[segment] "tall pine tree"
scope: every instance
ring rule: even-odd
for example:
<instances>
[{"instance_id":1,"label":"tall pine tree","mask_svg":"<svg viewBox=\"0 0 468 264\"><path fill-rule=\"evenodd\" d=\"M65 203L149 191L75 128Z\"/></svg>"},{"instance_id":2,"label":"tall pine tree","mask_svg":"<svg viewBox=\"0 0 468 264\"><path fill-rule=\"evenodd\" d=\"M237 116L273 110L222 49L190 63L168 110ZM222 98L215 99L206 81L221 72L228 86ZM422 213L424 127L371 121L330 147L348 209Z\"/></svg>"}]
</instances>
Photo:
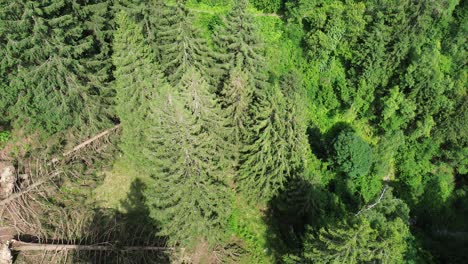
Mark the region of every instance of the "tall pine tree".
<instances>
[{"instance_id":1,"label":"tall pine tree","mask_svg":"<svg viewBox=\"0 0 468 264\"><path fill-rule=\"evenodd\" d=\"M229 142L231 146L231 155L233 159L234 167L238 167L241 149L243 148L247 135L253 131L247 129L252 123L251 109L257 94L262 93L266 86L266 77L263 71L263 66L264 58L262 52L262 45L255 27L252 14L247 11L247 1L242 0L235 2L233 8L224 20L224 25L218 27L215 32L214 39L216 49L215 56L215 67L219 70L213 73L215 77L215 83L218 87L220 97L226 118L227 126L230 130Z\"/></svg>"},{"instance_id":2,"label":"tall pine tree","mask_svg":"<svg viewBox=\"0 0 468 264\"><path fill-rule=\"evenodd\" d=\"M154 100L152 115L149 119L156 124L148 130L149 143L146 150L148 158L154 161L153 172L154 183L146 194L148 203L154 219L161 223L161 235L169 236L169 244L189 245L201 239L212 243L222 238L230 211L231 197L230 190L228 186L219 148L219 138L214 131L213 122L220 115L210 96L208 85L194 69L190 68L184 75L181 80L179 89L170 91L161 100Z\"/></svg>"},{"instance_id":3,"label":"tall pine tree","mask_svg":"<svg viewBox=\"0 0 468 264\"><path fill-rule=\"evenodd\" d=\"M169 13L169 7L166 5L164 0L120 0L114 2L113 8L115 13L123 11L137 23L142 28L142 32L148 45L152 45L154 56L159 57L158 48L161 44L158 36L158 29L165 18Z\"/></svg>"},{"instance_id":4,"label":"tall pine tree","mask_svg":"<svg viewBox=\"0 0 468 264\"><path fill-rule=\"evenodd\" d=\"M243 138L247 132L250 120L250 112L249 110L251 106L253 93L253 85L249 80L248 74L238 67L231 69L229 78L225 83L222 91L221 92L221 104L223 108L225 117L224 121L229 134L227 138L232 150L230 151L232 160L234 162L233 166L236 167L239 160L240 149L243 144Z\"/></svg>"},{"instance_id":5,"label":"tall pine tree","mask_svg":"<svg viewBox=\"0 0 468 264\"><path fill-rule=\"evenodd\" d=\"M161 63L170 83L176 86L180 80L190 67L194 67L209 80L210 75L209 67L212 63L210 61L210 57L206 41L202 38L198 29L193 26L194 18L186 7L186 0L177 0L176 5L171 7L164 15L163 19L160 20L157 27L156 38L158 45L156 48L161 58Z\"/></svg>"},{"instance_id":6,"label":"tall pine tree","mask_svg":"<svg viewBox=\"0 0 468 264\"><path fill-rule=\"evenodd\" d=\"M109 47L107 42L109 35L107 20L103 16L108 14L108 1L96 1L84 3L69 0L57 1L25 1L13 0L3 5L0 14L0 39L5 40L2 45L2 70L6 75L6 84L1 86L6 91L9 108L8 114L14 125L44 132L50 134L70 128L76 128L84 132L101 128L108 124L110 98L106 85L110 76L110 62L108 58Z\"/></svg>"},{"instance_id":7,"label":"tall pine tree","mask_svg":"<svg viewBox=\"0 0 468 264\"><path fill-rule=\"evenodd\" d=\"M114 74L115 80L114 85L116 92L116 108L123 130L121 147L123 151L129 158L142 159L141 151L146 144L145 131L153 125L146 119L150 110L150 103L159 96L160 91L168 89L163 76L157 65L152 61L153 55L150 47L146 45L141 26L137 23L122 10L116 16L117 29L114 35L113 48L114 52L112 57L115 67Z\"/></svg>"},{"instance_id":8,"label":"tall pine tree","mask_svg":"<svg viewBox=\"0 0 468 264\"><path fill-rule=\"evenodd\" d=\"M265 84L266 76L264 72L264 67L265 60L263 54L263 44L256 29L254 21L254 17L247 9L248 0L240 0L234 2L233 9L227 15L224 20L224 24L218 27L213 37L216 50L215 55L215 68L222 70L218 72L213 72L216 76L216 83L222 88L223 82L229 79L229 76L234 68L238 67L248 74L251 81L256 87L261 87Z\"/></svg>"},{"instance_id":9,"label":"tall pine tree","mask_svg":"<svg viewBox=\"0 0 468 264\"><path fill-rule=\"evenodd\" d=\"M301 173L306 159L307 150L306 129L301 118L301 110L296 104L300 105L301 100L298 100L297 91L299 84L292 76L287 76L281 84L286 97L279 87L274 85L253 107L251 114L255 119L249 125L249 137L245 138L245 143L241 150L239 173L237 179L238 189L254 200L265 201L275 196L284 185L288 178L296 177Z\"/></svg>"}]
</instances>

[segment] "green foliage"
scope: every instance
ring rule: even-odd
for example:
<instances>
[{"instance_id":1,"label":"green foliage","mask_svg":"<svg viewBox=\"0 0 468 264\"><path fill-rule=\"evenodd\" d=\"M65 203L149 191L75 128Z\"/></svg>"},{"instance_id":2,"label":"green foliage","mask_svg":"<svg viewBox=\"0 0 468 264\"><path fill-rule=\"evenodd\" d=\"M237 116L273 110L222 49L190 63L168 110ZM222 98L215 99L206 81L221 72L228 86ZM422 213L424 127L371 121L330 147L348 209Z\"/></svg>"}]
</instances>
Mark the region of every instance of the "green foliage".
<instances>
[{"instance_id":1,"label":"green foliage","mask_svg":"<svg viewBox=\"0 0 468 264\"><path fill-rule=\"evenodd\" d=\"M141 27L134 22L127 14L122 11L116 15L116 22L118 27L114 34L113 49L114 50L112 59L115 66L114 74L115 78L114 86L116 91L116 108L123 130L121 148L126 155L135 161L142 158L142 149L146 144L147 140L144 135L145 132L151 124L146 121L151 106L148 100L157 96L161 90L167 89L162 77L162 75L157 66L152 61L153 56L150 48L144 43L144 39Z\"/></svg>"},{"instance_id":2,"label":"green foliage","mask_svg":"<svg viewBox=\"0 0 468 264\"><path fill-rule=\"evenodd\" d=\"M161 58L161 64L168 79L175 86L187 70L191 67L196 67L209 81L211 76L209 68L212 64L207 48L207 44L205 40L201 38L201 34L198 28L193 27L194 20L191 12L187 9L183 0L177 0L175 6L170 8L165 14L157 26L157 31L156 35L158 46L156 47Z\"/></svg>"},{"instance_id":3,"label":"green foliage","mask_svg":"<svg viewBox=\"0 0 468 264\"><path fill-rule=\"evenodd\" d=\"M8 108L7 113L14 126L19 128L24 127L31 131L40 131L50 135L70 128L76 128L83 132L94 131L107 125L110 113L109 100L110 95L106 86L109 79L110 67L108 37L109 24L107 20L108 12L108 1L94 1L90 3L75 3L71 1L46 2L42 3L35 1L3 1L0 13L0 34L2 55L0 72L9 74L0 83L2 98L0 106Z\"/></svg>"},{"instance_id":4,"label":"green foliage","mask_svg":"<svg viewBox=\"0 0 468 264\"><path fill-rule=\"evenodd\" d=\"M338 136L333 140L334 160L338 166L340 171L348 175L351 179L355 179L364 176L368 174L373 161L372 149L370 145L352 131L347 131L345 130L338 134Z\"/></svg>"},{"instance_id":5,"label":"green foliage","mask_svg":"<svg viewBox=\"0 0 468 264\"><path fill-rule=\"evenodd\" d=\"M280 9L282 4L282 0L252 0L251 3L257 8L265 12L270 13L276 12Z\"/></svg>"},{"instance_id":6,"label":"green foliage","mask_svg":"<svg viewBox=\"0 0 468 264\"><path fill-rule=\"evenodd\" d=\"M345 3L342 1L298 1L293 18L298 20L297 22L307 29L304 39L308 59L312 62L308 69L310 76L312 86L314 87L312 95L319 105L326 107L328 111L335 111L345 107L349 107L353 99L356 99L355 104L364 104L359 102L363 99L356 97L354 90L348 87L345 65L349 63L352 57L352 50L354 49L359 37L363 32L366 23L363 16L364 15L365 7L363 3L356 3L352 1ZM366 93L362 95L368 96L372 93Z\"/></svg>"},{"instance_id":7,"label":"green foliage","mask_svg":"<svg viewBox=\"0 0 468 264\"><path fill-rule=\"evenodd\" d=\"M5 143L8 142L11 138L11 132L9 131L0 131L0 148L2 148Z\"/></svg>"},{"instance_id":8,"label":"green foliage","mask_svg":"<svg viewBox=\"0 0 468 264\"><path fill-rule=\"evenodd\" d=\"M250 124L250 126L246 140L245 147L241 149L239 174L237 181L239 189L246 195L252 198L266 201L273 197L284 185L284 183L288 178L293 177L299 172L304 163L306 152L305 128L302 123L300 110L291 103L297 99L296 94L297 85L292 78L282 83L283 93L277 86L273 86L266 96L253 107L254 124ZM300 99L295 102L299 103Z\"/></svg>"},{"instance_id":9,"label":"green foliage","mask_svg":"<svg viewBox=\"0 0 468 264\"><path fill-rule=\"evenodd\" d=\"M269 252L267 236L268 228L265 223L262 215L255 206L249 204L245 201L239 200L241 201L236 201L233 207L232 213L229 219L229 232L231 232L237 237L241 239L246 244L245 247L249 254L241 263L271 263L272 259L268 256L270 252Z\"/></svg>"},{"instance_id":10,"label":"green foliage","mask_svg":"<svg viewBox=\"0 0 468 264\"><path fill-rule=\"evenodd\" d=\"M411 237L407 223L409 210L401 200L393 198L389 191L376 207L365 212L359 216L354 216L348 221L341 221L336 225L325 227L315 232L310 228L305 237L303 258L308 263L359 263L368 262L391 263L402 263L407 249L407 240Z\"/></svg>"},{"instance_id":11,"label":"green foliage","mask_svg":"<svg viewBox=\"0 0 468 264\"><path fill-rule=\"evenodd\" d=\"M408 228L401 220L397 220L390 222L388 228L389 236L387 237L377 230L372 228L370 223L365 219L360 219L355 223L350 225L346 224L341 224L336 227L325 229L321 229L317 235L311 235L306 238L304 256L308 263L357 263L370 262L393 263L401 263L406 249L405 239L409 232Z\"/></svg>"},{"instance_id":12,"label":"green foliage","mask_svg":"<svg viewBox=\"0 0 468 264\"><path fill-rule=\"evenodd\" d=\"M160 235L169 236L169 244L191 245L201 239L206 240L212 244L224 238L223 231L230 213L231 192L227 186L226 177L223 173L223 164L216 147L220 139L210 130L206 130L209 120L202 118L205 113L211 112L219 115L213 105L207 104L213 100L199 100L199 111L194 112L190 107L192 100L190 91L199 91L201 95L208 94L206 81L192 69L183 76L181 83L193 83L197 85L193 90L189 87L188 92L180 92L169 91L153 102L152 113L148 118L157 125L150 127L146 132L150 141L145 150L148 158L153 161L152 174L154 181L150 186L146 195L152 218L163 224Z\"/></svg>"},{"instance_id":13,"label":"green foliage","mask_svg":"<svg viewBox=\"0 0 468 264\"><path fill-rule=\"evenodd\" d=\"M228 140L232 147L232 155L236 164L238 163L240 152L243 145L243 141L247 133L246 130L249 124L250 120L249 110L252 104L254 87L251 81L246 73L238 67L235 67L229 74L229 79L224 84L223 90L221 92L221 101L225 115L226 127L229 129L230 133Z\"/></svg>"},{"instance_id":14,"label":"green foliage","mask_svg":"<svg viewBox=\"0 0 468 264\"><path fill-rule=\"evenodd\" d=\"M194 0L198 3L200 3L212 6L224 6L228 5L232 3L232 0Z\"/></svg>"},{"instance_id":15,"label":"green foliage","mask_svg":"<svg viewBox=\"0 0 468 264\"><path fill-rule=\"evenodd\" d=\"M8 131L0 131L0 143L4 143L8 141L11 137L11 133Z\"/></svg>"},{"instance_id":16,"label":"green foliage","mask_svg":"<svg viewBox=\"0 0 468 264\"><path fill-rule=\"evenodd\" d=\"M213 40L216 50L215 54L216 64L214 67L221 70L217 80L221 83L229 78L228 74L232 71L232 69L238 67L248 74L251 83L258 87L263 87L266 79L265 73L263 52L261 46L262 42L259 38L255 24L253 15L247 11L247 0L236 1L231 11L226 16L223 21L224 25L217 28L213 36Z\"/></svg>"},{"instance_id":17,"label":"green foliage","mask_svg":"<svg viewBox=\"0 0 468 264\"><path fill-rule=\"evenodd\" d=\"M435 173L431 177L425 185L424 194L420 205L421 209L426 211L429 217L432 215L436 215L448 203L454 189L454 177L450 167L442 165L435 169Z\"/></svg>"},{"instance_id":18,"label":"green foliage","mask_svg":"<svg viewBox=\"0 0 468 264\"><path fill-rule=\"evenodd\" d=\"M21 170L23 156L42 156L22 153L24 149L32 150L33 132L47 139L48 154L61 155L54 150L71 147L76 139L119 122L122 129L118 144L123 156L102 186L93 192L108 205L125 209L126 205L138 203L138 210L128 212L133 221L153 224L149 233L162 235L170 246L203 249L208 241L211 256L243 263L383 263L455 263L467 259L462 248L466 243L468 199L466 174L468 170L467 121L467 2L456 0L426 1L398 0L251 0L140 0L40 1L0 0L0 126L12 132L0 132L0 146L13 134L18 138L11 150ZM68 210L78 203L85 204L96 182L97 168L79 160L88 154L83 148L81 157L71 159L86 180L65 178L60 180L60 192L49 200L48 207ZM137 181L130 186L131 178L147 179L148 186ZM132 193L122 205L120 200L130 187ZM42 218L62 219L46 212ZM63 219L74 221L71 213Z\"/></svg>"}]
</instances>

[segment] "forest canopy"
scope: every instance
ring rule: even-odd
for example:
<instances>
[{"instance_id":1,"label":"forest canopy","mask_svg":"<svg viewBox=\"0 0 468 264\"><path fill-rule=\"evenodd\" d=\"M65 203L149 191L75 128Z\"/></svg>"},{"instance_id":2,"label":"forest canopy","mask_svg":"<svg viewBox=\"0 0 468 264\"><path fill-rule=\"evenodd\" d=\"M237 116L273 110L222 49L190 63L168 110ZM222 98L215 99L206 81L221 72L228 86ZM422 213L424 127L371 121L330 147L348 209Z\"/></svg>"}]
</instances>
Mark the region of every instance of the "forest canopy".
<instances>
[{"instance_id":1,"label":"forest canopy","mask_svg":"<svg viewBox=\"0 0 468 264\"><path fill-rule=\"evenodd\" d=\"M467 65L468 1L351 0L0 0L0 239L0 250L12 252L16 263L37 263L26 251L39 251L46 263L462 263L467 259L468 227L468 127ZM4 240L2 230L14 230L11 239Z\"/></svg>"}]
</instances>

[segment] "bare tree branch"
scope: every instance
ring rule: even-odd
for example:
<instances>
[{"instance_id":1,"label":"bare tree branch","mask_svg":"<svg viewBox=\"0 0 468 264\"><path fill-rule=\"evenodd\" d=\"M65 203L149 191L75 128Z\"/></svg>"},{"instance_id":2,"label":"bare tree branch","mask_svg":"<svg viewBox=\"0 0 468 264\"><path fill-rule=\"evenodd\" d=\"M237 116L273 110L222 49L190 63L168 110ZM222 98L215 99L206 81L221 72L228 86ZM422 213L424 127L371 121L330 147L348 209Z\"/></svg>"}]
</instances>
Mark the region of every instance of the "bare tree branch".
<instances>
[{"instance_id":1,"label":"bare tree branch","mask_svg":"<svg viewBox=\"0 0 468 264\"><path fill-rule=\"evenodd\" d=\"M19 198L24 195L30 192L39 186L45 183L51 179L57 177L61 172L59 171L54 172L54 173L47 177L42 178L37 181L29 186L25 189L19 192L13 194L7 198L3 200L0 201L0 206L6 205L7 204L13 200Z\"/></svg>"},{"instance_id":2,"label":"bare tree branch","mask_svg":"<svg viewBox=\"0 0 468 264\"><path fill-rule=\"evenodd\" d=\"M384 195L388 188L388 185L386 185L381 194L379 198L374 204L370 205L356 213L355 216L357 216L362 213L366 211L371 209L380 203Z\"/></svg>"},{"instance_id":3,"label":"bare tree branch","mask_svg":"<svg viewBox=\"0 0 468 264\"><path fill-rule=\"evenodd\" d=\"M43 184L60 175L61 171L57 171L46 177L42 177L34 183L30 185L25 189L19 192L13 194L5 199L0 201L0 206L4 206L13 200L18 198L30 192L39 186ZM89 139L78 145L71 150L66 152L62 154L62 157L67 157L92 143L116 130L120 127L120 124L108 129ZM56 164L59 160L59 158L55 158L50 161L47 165Z\"/></svg>"},{"instance_id":4,"label":"bare tree branch","mask_svg":"<svg viewBox=\"0 0 468 264\"><path fill-rule=\"evenodd\" d=\"M62 154L62 157L67 157L74 153L91 144L101 138L107 135L121 127L121 125L119 124L98 134L87 140L76 146L72 149ZM61 159L57 158L54 158L47 164L52 164L56 163Z\"/></svg>"}]
</instances>

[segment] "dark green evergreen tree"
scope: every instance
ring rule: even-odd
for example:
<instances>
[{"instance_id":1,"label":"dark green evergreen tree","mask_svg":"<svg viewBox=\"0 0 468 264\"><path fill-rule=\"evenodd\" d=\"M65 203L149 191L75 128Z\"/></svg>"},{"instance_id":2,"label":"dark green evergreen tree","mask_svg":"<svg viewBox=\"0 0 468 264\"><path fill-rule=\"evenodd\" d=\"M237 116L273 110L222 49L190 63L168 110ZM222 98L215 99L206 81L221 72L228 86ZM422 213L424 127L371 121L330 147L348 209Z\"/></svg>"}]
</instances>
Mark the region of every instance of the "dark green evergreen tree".
<instances>
[{"instance_id":1,"label":"dark green evergreen tree","mask_svg":"<svg viewBox=\"0 0 468 264\"><path fill-rule=\"evenodd\" d=\"M390 263L399 263L403 262L404 253L406 250L406 236L408 236L409 231L404 222L399 219L388 223L388 230L390 232L390 237L384 238L379 230L373 229L369 221L363 218L358 220L356 223L350 225L346 224L342 224L336 227L320 230L317 235L309 234L306 239L304 251L304 257L307 263L362 263L369 262Z\"/></svg>"},{"instance_id":2,"label":"dark green evergreen tree","mask_svg":"<svg viewBox=\"0 0 468 264\"><path fill-rule=\"evenodd\" d=\"M160 29L167 19L167 17L172 15L171 9L164 0L121 0L117 1L114 1L114 12L117 13L120 11L126 12L135 22L139 24L142 29L142 32L145 38L145 42L153 48L153 55L160 63L161 59L160 48L163 43L159 34Z\"/></svg>"},{"instance_id":3,"label":"dark green evergreen tree","mask_svg":"<svg viewBox=\"0 0 468 264\"><path fill-rule=\"evenodd\" d=\"M234 6L224 19L224 25L218 27L213 37L216 49L215 56L215 68L222 71L212 73L217 75L216 82L222 89L222 84L228 79L234 68L242 69L248 76L251 83L256 87L263 87L266 81L265 66L265 60L263 50L263 44L256 29L253 15L248 12L247 7L248 0L240 0L234 2ZM230 94L230 92L225 93Z\"/></svg>"},{"instance_id":4,"label":"dark green evergreen tree","mask_svg":"<svg viewBox=\"0 0 468 264\"><path fill-rule=\"evenodd\" d=\"M335 155L335 161L341 171L352 178L357 178L366 175L369 171L371 167L372 163L372 149L370 145L352 131L347 131L345 130L339 134L333 142L334 153Z\"/></svg>"},{"instance_id":5,"label":"dark green evergreen tree","mask_svg":"<svg viewBox=\"0 0 468 264\"><path fill-rule=\"evenodd\" d=\"M152 61L153 55L150 47L146 45L141 26L135 22L123 10L116 15L117 29L114 34L113 47L114 52L112 57L115 68L114 73L115 80L114 85L116 92L116 108L118 117L123 128L122 141L121 147L123 151L128 157L136 160L142 158L142 150L147 143L144 132L154 124L147 121L151 101L158 97L161 91L168 89L161 72L156 64Z\"/></svg>"},{"instance_id":6,"label":"dark green evergreen tree","mask_svg":"<svg viewBox=\"0 0 468 264\"><path fill-rule=\"evenodd\" d=\"M231 147L230 150L234 168L238 168L240 160L241 152L247 142L253 143L255 135L248 135L255 132L251 127L254 122L252 118L252 107L257 97L264 96L266 88L266 77L263 66L265 60L263 56L262 43L258 37L258 33L254 25L253 15L247 11L247 1L242 0L234 3L233 9L229 12L224 20L224 25L218 27L215 32L214 41L216 49L215 56L215 68L221 71L213 72L215 78L215 82L218 86L220 98L226 119L230 134L228 138Z\"/></svg>"},{"instance_id":7,"label":"dark green evergreen tree","mask_svg":"<svg viewBox=\"0 0 468 264\"><path fill-rule=\"evenodd\" d=\"M83 3L69 0L57 1L2 1L0 13L0 34L2 52L1 71L6 79L0 87L8 92L0 91L6 95L9 119L14 120L14 126L42 131L50 134L70 128L75 128L84 133L100 129L108 124L108 118L111 114L110 97L107 85L110 75L109 47L107 41L109 37L109 26L106 17L108 13L108 1L94 1Z\"/></svg>"},{"instance_id":8,"label":"dark green evergreen tree","mask_svg":"<svg viewBox=\"0 0 468 264\"><path fill-rule=\"evenodd\" d=\"M182 98L186 99L186 107L194 116L198 120L203 123L205 130L212 132L218 130L221 125L223 120L220 117L220 109L218 103L214 94L210 93L210 86L202 75L198 72L194 66L188 68L186 72L179 81L177 88L182 95Z\"/></svg>"},{"instance_id":9,"label":"dark green evergreen tree","mask_svg":"<svg viewBox=\"0 0 468 264\"><path fill-rule=\"evenodd\" d=\"M306 130L302 117L301 106L297 91L298 85L290 76L282 82L282 90L286 92L286 97L278 86L272 86L271 90L267 92L265 97L258 101L252 109L251 115L255 118L248 126L248 136L244 140L244 145L241 149L239 171L237 179L237 184L240 191L254 200L266 201L276 195L288 178L296 177L302 170L306 158L308 142L305 137Z\"/></svg>"},{"instance_id":10,"label":"dark green evergreen tree","mask_svg":"<svg viewBox=\"0 0 468 264\"><path fill-rule=\"evenodd\" d=\"M368 208L357 215L350 216L349 221L341 221L335 226L330 226L323 228L316 232L311 229L309 229L305 237L303 259L307 263L365 263L369 262L388 263L400 263L404 262L409 240L411 236L407 222L409 219L409 210L404 202L393 197L389 189L381 200L377 201L373 208Z\"/></svg>"},{"instance_id":11,"label":"dark green evergreen tree","mask_svg":"<svg viewBox=\"0 0 468 264\"><path fill-rule=\"evenodd\" d=\"M160 55L163 68L166 75L171 84L177 85L183 75L187 72L190 67L195 67L209 82L211 75L209 69L210 63L210 56L207 43L201 36L199 30L193 26L194 20L193 16L186 7L186 0L176 0L176 6L172 6L165 14L164 18L160 20L157 29L156 36L156 40L158 44L157 50Z\"/></svg>"},{"instance_id":12,"label":"dark green evergreen tree","mask_svg":"<svg viewBox=\"0 0 468 264\"><path fill-rule=\"evenodd\" d=\"M254 89L254 85L249 80L248 74L238 67L231 69L229 78L225 83L222 91L221 92L221 105L222 105L225 117L225 125L229 134L227 138L231 148L230 151L234 167L236 167L239 161L240 150L243 145L244 136L246 135L250 120L250 109L252 102L252 97Z\"/></svg>"},{"instance_id":13,"label":"dark green evergreen tree","mask_svg":"<svg viewBox=\"0 0 468 264\"><path fill-rule=\"evenodd\" d=\"M189 245L200 240L205 240L212 243L222 238L225 230L225 225L230 214L231 190L227 185L226 170L222 162L222 154L216 146L220 145L219 138L213 130L212 121L217 119L218 111L213 105L213 99L198 97L200 95L209 95L208 86L198 73L192 68L183 75L180 89L169 91L159 100L154 101L152 115L149 119L156 124L148 129L147 133L150 140L146 150L148 158L154 161L152 176L154 181L146 195L149 206L152 212L152 217L162 224L161 235L169 236L169 244ZM199 93L195 99L193 92Z\"/></svg>"}]
</instances>

